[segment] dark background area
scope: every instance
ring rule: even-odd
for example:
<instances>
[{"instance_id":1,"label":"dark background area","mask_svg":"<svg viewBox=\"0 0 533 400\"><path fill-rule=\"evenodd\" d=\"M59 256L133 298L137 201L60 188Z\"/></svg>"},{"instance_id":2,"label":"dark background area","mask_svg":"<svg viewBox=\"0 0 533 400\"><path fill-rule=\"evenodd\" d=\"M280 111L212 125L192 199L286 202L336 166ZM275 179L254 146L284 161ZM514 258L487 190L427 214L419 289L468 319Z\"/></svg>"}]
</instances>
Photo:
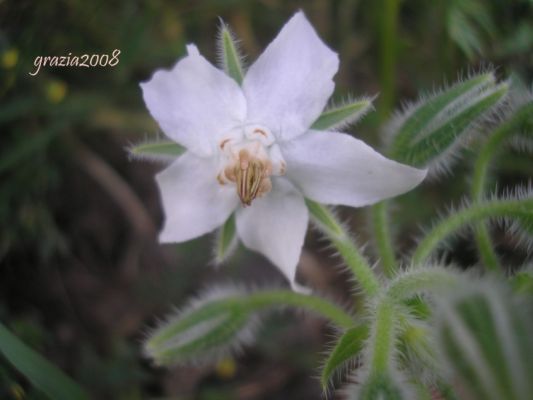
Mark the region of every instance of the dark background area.
<instances>
[{"instance_id":1,"label":"dark background area","mask_svg":"<svg viewBox=\"0 0 533 400\"><path fill-rule=\"evenodd\" d=\"M510 76L531 86L533 71L533 2L529 0L373 1L339 0L280 1L208 0L201 1L5 0L0 1L0 320L27 343L71 375L98 399L320 399L322 393L315 375L333 331L316 317L282 312L268 318L255 345L241 355L207 367L154 368L140 353L143 334L163 315L207 285L229 281L286 285L281 275L263 257L241 248L224 267L212 266L212 235L179 245L158 245L156 238L163 216L153 175L163 166L129 159L126 149L129 145L161 135L143 103L139 83L149 78L155 69L171 67L184 53L186 43L194 42L210 61L216 61L215 39L220 16L231 26L252 62L296 10L302 8L322 38L341 55L335 98L379 94L375 111L351 132L378 148L382 124L403 101L414 100L420 90L428 92L469 72L494 64L501 79ZM453 175L400 198L395 219L402 248L408 249L420 225L427 224L446 203L460 199L466 188L469 162L457 165ZM315 231L309 231L299 270L301 280L342 303L351 301L345 275ZM36 76L30 76L36 56L108 54L120 48L120 63L114 67L75 68L43 67ZM0 357L0 399L43 399L11 366ZM518 154L499 160L500 189L533 176L533 162ZM371 239L365 210L342 210L363 244ZM474 262L473 245L459 238L450 257L464 266ZM498 247L510 262L521 257L503 231L495 231Z\"/></svg>"}]
</instances>

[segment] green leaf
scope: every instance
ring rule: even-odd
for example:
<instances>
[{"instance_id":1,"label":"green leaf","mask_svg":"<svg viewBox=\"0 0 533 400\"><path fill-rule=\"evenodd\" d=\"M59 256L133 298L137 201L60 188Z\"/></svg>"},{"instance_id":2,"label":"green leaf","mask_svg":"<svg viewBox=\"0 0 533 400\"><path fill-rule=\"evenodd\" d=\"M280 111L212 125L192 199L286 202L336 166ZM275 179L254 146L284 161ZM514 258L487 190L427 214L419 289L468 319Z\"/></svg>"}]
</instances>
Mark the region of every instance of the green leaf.
<instances>
[{"instance_id":1,"label":"green leaf","mask_svg":"<svg viewBox=\"0 0 533 400\"><path fill-rule=\"evenodd\" d=\"M220 264L227 260L231 255L237 246L238 242L238 238L236 229L235 218L233 213L219 230L216 240L215 249L216 252L215 257L215 263Z\"/></svg>"},{"instance_id":2,"label":"green leaf","mask_svg":"<svg viewBox=\"0 0 533 400\"><path fill-rule=\"evenodd\" d=\"M323 389L326 389L333 376L333 374L347 362L357 356L363 348L366 340L369 334L369 329L367 325L359 325L348 330L342 335L329 355L322 370L320 381Z\"/></svg>"},{"instance_id":3,"label":"green leaf","mask_svg":"<svg viewBox=\"0 0 533 400\"><path fill-rule=\"evenodd\" d=\"M487 115L497 103L498 104L507 93L508 89L508 85L503 83L485 91L475 98L468 102L468 106L463 109L457 114L452 115L449 119L443 121L441 125L433 129L415 142L407 149L398 155L399 161L418 167L430 166L456 144L460 142L464 134L469 132L471 125L481 118Z\"/></svg>"},{"instance_id":4,"label":"green leaf","mask_svg":"<svg viewBox=\"0 0 533 400\"><path fill-rule=\"evenodd\" d=\"M34 386L42 391L52 399L57 400L82 400L89 399L88 394L72 380L56 367L40 355L26 345L10 332L0 323L0 351L9 362L21 373L27 377Z\"/></svg>"},{"instance_id":5,"label":"green leaf","mask_svg":"<svg viewBox=\"0 0 533 400\"><path fill-rule=\"evenodd\" d=\"M224 71L240 85L241 85L244 78L244 75L242 63L242 56L240 55L238 46L233 34L225 23L222 23L219 35L219 48L222 54L222 62Z\"/></svg>"},{"instance_id":6,"label":"green leaf","mask_svg":"<svg viewBox=\"0 0 533 400\"><path fill-rule=\"evenodd\" d=\"M172 141L164 140L159 141L147 142L132 146L128 149L131 156L135 158L166 162L172 161L178 157L186 151L186 149L180 145Z\"/></svg>"},{"instance_id":7,"label":"green leaf","mask_svg":"<svg viewBox=\"0 0 533 400\"><path fill-rule=\"evenodd\" d=\"M177 363L198 363L215 361L252 341L258 322L255 315L266 309L290 306L310 311L325 317L343 330L353 326L353 318L340 307L320 297L302 294L286 290L266 290L249 292L241 288L226 286L211 289L193 301L183 310L171 316L150 334L144 345L145 353L158 364L165 365Z\"/></svg>"},{"instance_id":8,"label":"green leaf","mask_svg":"<svg viewBox=\"0 0 533 400\"><path fill-rule=\"evenodd\" d=\"M401 123L396 123L397 127L391 134L395 137L394 138L390 148L390 153L393 158L398 158L398 155L406 151L417 136L421 134L430 123L438 118L442 111L461 98L466 98L470 97L484 89L494 86L495 80L493 73L484 73L473 77L463 82L458 83L437 95L421 101L413 110L408 110L406 115L400 117Z\"/></svg>"},{"instance_id":9,"label":"green leaf","mask_svg":"<svg viewBox=\"0 0 533 400\"><path fill-rule=\"evenodd\" d=\"M166 365L176 363L204 362L217 360L246 341L250 336L246 331L251 315L241 304L239 290L232 288L216 289L206 294L199 299L191 302L185 310L170 317L153 332L145 343L145 351L158 365Z\"/></svg>"},{"instance_id":10,"label":"green leaf","mask_svg":"<svg viewBox=\"0 0 533 400\"><path fill-rule=\"evenodd\" d=\"M491 15L484 1L476 0L458 0L450 2L450 6L447 17L447 29L451 39L457 44L470 60L473 60L477 54L482 54L488 39L494 38L496 31Z\"/></svg>"},{"instance_id":11,"label":"green leaf","mask_svg":"<svg viewBox=\"0 0 533 400\"><path fill-rule=\"evenodd\" d=\"M372 107L372 101L367 99L357 100L325 110L313 124L312 123L311 129L320 130L326 130L344 127L354 123L365 115Z\"/></svg>"},{"instance_id":12,"label":"green leaf","mask_svg":"<svg viewBox=\"0 0 533 400\"><path fill-rule=\"evenodd\" d=\"M514 297L501 281L491 280L471 282L449 298L443 298L439 300L436 314L440 349L454 373L453 382L457 383L468 398L494 400L502 399L515 400L528 400L533 392L533 383L529 376L533 363L533 341L531 335L533 327L530 316L532 303L527 304Z\"/></svg>"}]
</instances>

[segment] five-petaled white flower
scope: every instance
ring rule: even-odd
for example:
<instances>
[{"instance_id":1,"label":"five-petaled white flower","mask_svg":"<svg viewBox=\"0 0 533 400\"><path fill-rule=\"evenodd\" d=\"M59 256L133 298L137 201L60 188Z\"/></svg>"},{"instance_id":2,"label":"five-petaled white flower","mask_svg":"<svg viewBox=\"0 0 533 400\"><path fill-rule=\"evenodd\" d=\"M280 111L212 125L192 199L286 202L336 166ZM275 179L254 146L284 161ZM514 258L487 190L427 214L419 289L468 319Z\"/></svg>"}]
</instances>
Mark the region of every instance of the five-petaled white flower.
<instances>
[{"instance_id":1,"label":"five-petaled white flower","mask_svg":"<svg viewBox=\"0 0 533 400\"><path fill-rule=\"evenodd\" d=\"M308 213L304 197L326 204L360 207L406 192L421 183L426 172L387 159L362 142L344 133L311 130L310 126L320 115L334 89L333 77L338 70L338 56L322 42L301 11L293 16L263 53L248 70L240 87L233 79L207 61L194 45L187 46L188 55L181 59L170 71L158 70L149 81L141 84L146 105L166 135L189 150L157 175L166 219L160 237L160 242L183 242L213 231L235 213L238 236L247 247L263 254L282 271L294 287L295 273L308 224Z\"/></svg>"}]
</instances>

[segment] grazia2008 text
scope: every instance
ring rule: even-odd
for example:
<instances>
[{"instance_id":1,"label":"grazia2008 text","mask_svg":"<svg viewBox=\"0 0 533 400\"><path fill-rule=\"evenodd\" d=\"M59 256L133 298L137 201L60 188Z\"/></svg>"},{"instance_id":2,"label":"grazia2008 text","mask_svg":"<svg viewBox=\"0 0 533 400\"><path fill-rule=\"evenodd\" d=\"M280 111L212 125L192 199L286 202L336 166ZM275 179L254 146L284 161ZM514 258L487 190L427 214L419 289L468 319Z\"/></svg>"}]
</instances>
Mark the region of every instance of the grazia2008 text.
<instances>
[{"instance_id":1,"label":"grazia2008 text","mask_svg":"<svg viewBox=\"0 0 533 400\"><path fill-rule=\"evenodd\" d=\"M42 67L51 67L55 68L60 67L82 67L82 68L115 66L120 62L119 57L122 50L116 49L109 54L91 54L73 55L69 52L67 56L37 56L34 61L35 70L28 73L32 76L36 76Z\"/></svg>"}]
</instances>

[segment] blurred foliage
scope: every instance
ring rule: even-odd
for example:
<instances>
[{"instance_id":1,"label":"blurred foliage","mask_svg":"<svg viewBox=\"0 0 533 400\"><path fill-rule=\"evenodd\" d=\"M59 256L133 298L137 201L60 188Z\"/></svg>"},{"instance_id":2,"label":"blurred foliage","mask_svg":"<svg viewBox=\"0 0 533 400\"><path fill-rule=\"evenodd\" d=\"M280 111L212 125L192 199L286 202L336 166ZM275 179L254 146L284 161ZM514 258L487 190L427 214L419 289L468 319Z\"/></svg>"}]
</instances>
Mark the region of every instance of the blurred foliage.
<instances>
[{"instance_id":1,"label":"blurred foliage","mask_svg":"<svg viewBox=\"0 0 533 400\"><path fill-rule=\"evenodd\" d=\"M185 44L194 41L210 60L215 60L214 40L220 15L237 34L246 53L255 58L292 13L301 7L325 40L340 53L341 69L337 77L338 96L391 93L392 104L399 98L412 99L419 90L456 77L458 71L494 63L503 77L512 74L527 83L533 79L533 3L529 0L392 1L399 7L391 23L381 21L383 0L368 2L353 0L205 0L93 1L69 0L5 0L0 2L0 318L12 331L90 389L96 398L133 399L174 394L183 398L320 398L319 382L309 378L317 366L316 352L324 343L324 326L308 321L299 328L284 322L286 317L269 319L261 347L239 360L233 378L207 369L162 371L151 367L137 352L144 328L154 324L150 315L166 312L169 301L179 303L201 285L219 276L268 281L281 278L265 268L267 262L241 250L222 271L210 269L209 242L202 239L176 248L157 246L155 233L162 217L152 177L157 168L144 163L129 163L124 149L131 143L160 135L143 104L138 83L147 79L156 68L169 67L184 53ZM466 183L459 178L401 198L407 206L398 220L406 232L444 202L455 199ZM120 48L120 63L115 67L76 68L42 67L37 76L31 76L36 56L108 54ZM44 399L27 381L0 358L0 397L10 399ZM532 173L530 159L518 156L501 160L504 182L516 183ZM313 265L325 261L314 251L305 273L343 298L343 282ZM357 134L376 145L377 130L384 115L374 113L365 118ZM378 73L385 54L394 53L391 66L395 79L387 80ZM394 41L385 43L379 54L380 28L395 22ZM510 258L514 257L511 244L501 233L499 246ZM454 257L468 265L468 250L455 252ZM316 236L310 234L309 249L317 246Z\"/></svg>"}]
</instances>

